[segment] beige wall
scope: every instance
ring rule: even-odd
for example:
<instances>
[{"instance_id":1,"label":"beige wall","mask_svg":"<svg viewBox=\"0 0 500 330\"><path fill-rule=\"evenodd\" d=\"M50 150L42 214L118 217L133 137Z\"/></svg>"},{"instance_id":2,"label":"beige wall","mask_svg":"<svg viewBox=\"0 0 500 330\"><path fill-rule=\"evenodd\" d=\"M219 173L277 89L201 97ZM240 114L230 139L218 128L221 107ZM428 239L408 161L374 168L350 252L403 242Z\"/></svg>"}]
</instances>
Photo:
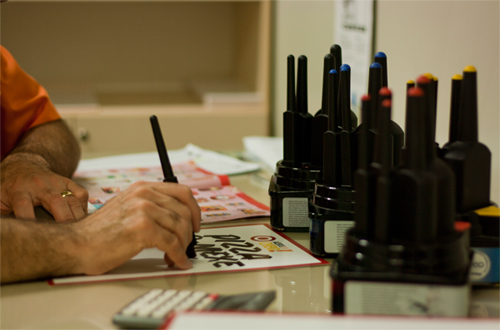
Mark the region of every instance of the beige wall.
<instances>
[{"instance_id":1,"label":"beige wall","mask_svg":"<svg viewBox=\"0 0 500 330\"><path fill-rule=\"evenodd\" d=\"M388 57L389 85L393 91L393 119L404 128L404 93L406 80L417 78L421 74L429 72L439 79L438 110L436 140L441 144L447 142L448 130L451 76L461 72L466 65L474 65L478 71L479 138L492 151L492 180L491 199L495 202L500 203L499 179L500 128L499 107L499 1L393 1L379 0L377 10L376 51L384 51ZM274 97L274 131L276 135L282 135L282 114L285 109L286 65L286 56L290 53L298 55L303 54L308 55L310 68L309 77L309 110L314 113L320 106L321 74L322 59L333 42L333 29L334 5L333 1L275 1L275 48L274 67L275 83L273 89Z\"/></svg>"}]
</instances>

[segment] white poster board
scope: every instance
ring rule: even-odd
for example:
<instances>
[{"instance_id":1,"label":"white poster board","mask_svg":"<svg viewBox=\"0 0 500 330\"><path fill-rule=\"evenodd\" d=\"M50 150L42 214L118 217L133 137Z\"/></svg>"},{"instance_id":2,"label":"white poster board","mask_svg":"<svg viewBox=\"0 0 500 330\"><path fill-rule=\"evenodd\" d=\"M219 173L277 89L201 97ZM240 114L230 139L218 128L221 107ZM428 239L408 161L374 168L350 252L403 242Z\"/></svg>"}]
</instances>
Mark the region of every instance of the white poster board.
<instances>
[{"instance_id":1,"label":"white poster board","mask_svg":"<svg viewBox=\"0 0 500 330\"><path fill-rule=\"evenodd\" d=\"M286 236L273 230L266 224L247 225L207 228L202 229L197 235L197 244L195 248L198 257L191 259L194 267L188 270L179 270L167 267L164 260L164 253L156 248L144 250L126 263L104 275L92 276L75 276L56 278L49 281L50 285L72 284L147 278L228 272L243 271L329 264L326 260L315 257L306 249Z\"/></svg>"}]
</instances>

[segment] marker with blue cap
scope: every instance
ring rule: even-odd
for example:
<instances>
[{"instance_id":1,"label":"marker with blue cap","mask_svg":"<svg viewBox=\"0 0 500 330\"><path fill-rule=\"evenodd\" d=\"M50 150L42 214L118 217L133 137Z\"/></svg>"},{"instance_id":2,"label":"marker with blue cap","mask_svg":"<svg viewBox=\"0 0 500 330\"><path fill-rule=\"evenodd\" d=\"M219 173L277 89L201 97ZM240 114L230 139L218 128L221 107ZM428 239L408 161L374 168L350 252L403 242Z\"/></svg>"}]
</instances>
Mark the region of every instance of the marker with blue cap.
<instances>
[{"instance_id":1,"label":"marker with blue cap","mask_svg":"<svg viewBox=\"0 0 500 330\"><path fill-rule=\"evenodd\" d=\"M314 255L326 257L334 257L338 255L343 242L343 234L354 225L353 217L354 200L354 194L352 185L354 168L354 131L351 120L350 89L350 66L344 63L340 68L340 74L335 70L330 71L328 104L329 114L329 130L324 133L323 172L322 179L316 181L315 188L309 212L311 222L310 229L310 250ZM337 80L339 82L338 93L335 93Z\"/></svg>"}]
</instances>

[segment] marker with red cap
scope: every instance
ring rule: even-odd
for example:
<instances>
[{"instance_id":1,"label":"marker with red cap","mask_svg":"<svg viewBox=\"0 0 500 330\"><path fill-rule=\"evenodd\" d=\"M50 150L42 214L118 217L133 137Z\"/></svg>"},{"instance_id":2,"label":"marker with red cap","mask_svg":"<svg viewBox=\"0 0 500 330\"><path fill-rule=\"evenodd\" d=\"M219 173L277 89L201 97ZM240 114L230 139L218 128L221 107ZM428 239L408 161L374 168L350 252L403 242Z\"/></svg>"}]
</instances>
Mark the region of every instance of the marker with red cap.
<instances>
[{"instance_id":1,"label":"marker with red cap","mask_svg":"<svg viewBox=\"0 0 500 330\"><path fill-rule=\"evenodd\" d=\"M393 169L388 158L390 146L390 100L384 100L379 109L375 126L377 133L373 160L366 171L367 153L358 155L359 163L355 183L356 193L355 216L356 226L346 233L344 247L331 267L332 287L332 311L337 313L356 314L383 314L410 315L408 311L403 311L395 301L413 301L416 290L434 298L432 302L440 300L439 307L428 303L420 315L447 316L468 316L470 255L465 234L456 230L447 228L448 220L443 221L438 215L439 194L444 193L438 188L442 174L434 153L427 150L435 151L434 141L428 136L432 133L428 128L432 111L422 89L411 87L407 92L406 138L406 151L400 167ZM360 152L365 148L367 126L360 130ZM376 309L367 306L351 303L358 300L378 302ZM370 100L363 98L363 110ZM384 292L384 299L380 301L380 292Z\"/></svg>"}]
</instances>

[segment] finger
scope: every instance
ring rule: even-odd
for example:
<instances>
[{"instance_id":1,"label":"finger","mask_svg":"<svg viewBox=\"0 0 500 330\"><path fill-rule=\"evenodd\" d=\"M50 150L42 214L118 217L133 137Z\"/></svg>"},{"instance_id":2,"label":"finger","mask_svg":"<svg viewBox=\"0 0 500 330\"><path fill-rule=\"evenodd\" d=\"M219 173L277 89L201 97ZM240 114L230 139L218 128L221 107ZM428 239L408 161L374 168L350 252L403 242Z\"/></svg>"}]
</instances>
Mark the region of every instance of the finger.
<instances>
[{"instance_id":1,"label":"finger","mask_svg":"<svg viewBox=\"0 0 500 330\"><path fill-rule=\"evenodd\" d=\"M80 202L84 215L88 214L88 205L89 195L87 190L86 189L75 182L71 180L69 180L67 184L67 189L73 193L74 197ZM76 218L79 219L81 218Z\"/></svg>"},{"instance_id":2,"label":"finger","mask_svg":"<svg viewBox=\"0 0 500 330\"><path fill-rule=\"evenodd\" d=\"M174 264L181 269L187 269L193 266L186 254L186 249L189 242L187 236L191 234L189 230L181 229L181 227L187 227L190 223L184 220L184 223L177 221L172 212L163 209L150 201L145 201L138 204L139 209L135 210L133 214L142 214L134 217L138 222L138 228L141 239L145 244L142 248L152 247L154 246L163 251L168 257L170 261L169 265Z\"/></svg>"},{"instance_id":3,"label":"finger","mask_svg":"<svg viewBox=\"0 0 500 330\"><path fill-rule=\"evenodd\" d=\"M83 208L81 202L76 196L72 195L69 195L63 198L66 202L69 207L69 208L72 213L74 221L75 220L79 220L85 217L86 213Z\"/></svg>"},{"instance_id":4,"label":"finger","mask_svg":"<svg viewBox=\"0 0 500 330\"><path fill-rule=\"evenodd\" d=\"M157 247L165 253L164 258L168 266L174 265L181 269L189 269L193 267L192 263L187 256L183 247L182 249L180 242L174 234L167 232L163 232L162 236L159 240Z\"/></svg>"},{"instance_id":5,"label":"finger","mask_svg":"<svg viewBox=\"0 0 500 330\"><path fill-rule=\"evenodd\" d=\"M163 215L154 219L160 227L173 233L177 238L180 242L180 243L185 252L187 248L192 239L192 235L193 231L191 222L185 218L182 218L179 214L174 211L170 209L165 209L167 210L163 210Z\"/></svg>"},{"instance_id":6,"label":"finger","mask_svg":"<svg viewBox=\"0 0 500 330\"><path fill-rule=\"evenodd\" d=\"M165 252L164 257L165 263L170 267L174 266L175 264L169 257Z\"/></svg>"},{"instance_id":7,"label":"finger","mask_svg":"<svg viewBox=\"0 0 500 330\"><path fill-rule=\"evenodd\" d=\"M16 218L21 219L28 219L32 220L35 219L34 204L30 195L26 193L22 194L16 194L12 195L12 200L11 204L12 206L12 210Z\"/></svg>"},{"instance_id":8,"label":"finger","mask_svg":"<svg viewBox=\"0 0 500 330\"><path fill-rule=\"evenodd\" d=\"M199 232L201 228L201 211L198 204L195 199L190 188L187 186L181 184L171 183L156 183L152 188L163 194L168 195L178 200L185 205L190 209L192 226L195 232Z\"/></svg>"},{"instance_id":9,"label":"finger","mask_svg":"<svg viewBox=\"0 0 500 330\"><path fill-rule=\"evenodd\" d=\"M192 216L190 208L172 196L164 194L154 189L154 185L148 185L143 183L138 185L135 189L137 196L154 204L155 208L151 208L151 206L145 210L156 223L165 229L173 232L180 240L184 248L187 248L191 240L193 228L191 220Z\"/></svg>"},{"instance_id":10,"label":"finger","mask_svg":"<svg viewBox=\"0 0 500 330\"><path fill-rule=\"evenodd\" d=\"M162 195L155 191L151 190L149 194L144 196L148 198L149 204L144 207L145 211L150 219L154 221L156 225L160 227L162 231L168 232L174 235L180 243L183 249L185 250L191 241L192 233L192 226L189 211L187 217L181 215L187 211L187 207L175 199L168 196Z\"/></svg>"},{"instance_id":11,"label":"finger","mask_svg":"<svg viewBox=\"0 0 500 330\"><path fill-rule=\"evenodd\" d=\"M74 215L68 202L72 197L73 202L70 201L71 204L79 203L74 196L70 196L62 197L60 193L51 192L43 194L43 197L39 198L42 205L45 208L53 215L54 219L58 222L67 222L76 220ZM83 209L79 212L83 213Z\"/></svg>"}]
</instances>

